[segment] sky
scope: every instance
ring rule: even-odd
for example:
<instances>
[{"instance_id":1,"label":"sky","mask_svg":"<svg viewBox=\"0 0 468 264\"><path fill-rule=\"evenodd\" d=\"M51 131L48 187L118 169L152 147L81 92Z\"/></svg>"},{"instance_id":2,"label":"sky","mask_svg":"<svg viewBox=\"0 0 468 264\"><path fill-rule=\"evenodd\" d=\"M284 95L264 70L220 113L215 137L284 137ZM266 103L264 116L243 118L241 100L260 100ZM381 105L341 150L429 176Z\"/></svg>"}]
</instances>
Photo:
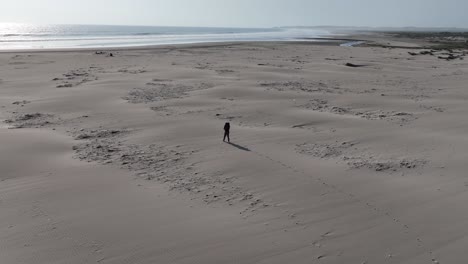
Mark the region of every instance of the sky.
<instances>
[{"instance_id":1,"label":"sky","mask_svg":"<svg viewBox=\"0 0 468 264\"><path fill-rule=\"evenodd\" d=\"M323 25L346 26L399 27L411 26L424 27L461 27L468 28L468 16L466 12L468 8L468 0L0 0L0 23L72 24L140 25L171 26L203 26L226 27L265 27L288 26L316 26Z\"/></svg>"}]
</instances>

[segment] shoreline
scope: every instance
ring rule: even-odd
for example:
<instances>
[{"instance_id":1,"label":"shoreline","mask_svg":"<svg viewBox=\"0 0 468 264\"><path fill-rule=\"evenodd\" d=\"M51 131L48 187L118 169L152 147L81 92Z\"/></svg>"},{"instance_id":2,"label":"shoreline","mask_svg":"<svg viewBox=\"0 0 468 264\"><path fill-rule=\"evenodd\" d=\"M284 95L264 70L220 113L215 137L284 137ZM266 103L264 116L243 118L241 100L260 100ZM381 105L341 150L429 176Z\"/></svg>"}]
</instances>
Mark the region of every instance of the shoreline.
<instances>
[{"instance_id":1,"label":"shoreline","mask_svg":"<svg viewBox=\"0 0 468 264\"><path fill-rule=\"evenodd\" d=\"M82 52L97 51L114 51L137 50L159 49L178 48L198 48L235 45L264 44L269 44L273 45L278 44L298 44L321 45L329 45L331 46L338 45L338 46L347 42L360 41L367 41L361 39L362 35L356 35L351 32L347 32L345 39L343 33L335 36L331 33L325 37L301 38L279 41L281 40L261 41L227 41L205 42L184 43L174 44L144 45L117 47L106 47L62 48L26 49L6 49L0 50L0 53L26 53L30 52L34 53L43 52L77 52L84 51Z\"/></svg>"},{"instance_id":2,"label":"shoreline","mask_svg":"<svg viewBox=\"0 0 468 264\"><path fill-rule=\"evenodd\" d=\"M43 52L45 53L49 52L53 53L58 52L78 52L101 51L115 51L138 50L165 49L192 48L203 48L227 46L247 45L264 44L269 44L273 45L278 44L286 45L289 44L326 45L338 45L343 43L349 39L319 38L311 38L312 41L303 40L277 41L238 41L234 42L230 41L222 42L209 42L197 43L175 44L150 45L144 46L113 47L91 48L69 48L47 49L24 49L0 50L0 54L3 53L9 54L14 53L39 53Z\"/></svg>"},{"instance_id":3,"label":"shoreline","mask_svg":"<svg viewBox=\"0 0 468 264\"><path fill-rule=\"evenodd\" d=\"M24 49L0 50L0 54L25 53L51 53L84 52L141 51L147 50L195 48L202 48L250 45L300 45L323 46L337 46L348 47L342 45L350 43L358 43L352 47L358 46L365 47L373 47L371 46L386 48L409 49L419 49L430 48L437 44L417 39L401 38L390 36L393 32L366 32L366 34L360 34L361 33L348 33L346 38L342 34L332 37L325 37L303 38L294 40L282 41L229 41L192 43L172 44L151 45L139 46L113 47L83 48L66 48L44 49Z\"/></svg>"},{"instance_id":4,"label":"shoreline","mask_svg":"<svg viewBox=\"0 0 468 264\"><path fill-rule=\"evenodd\" d=\"M235 28L214 28L192 27L155 27L86 25L60 25L53 27L49 25L37 28L31 27L29 32L23 28L9 28L3 29L12 34L7 34L5 40L0 43L5 45L3 50L10 51L41 50L57 50L96 49L100 50L107 49L121 49L148 48L156 46L187 45L213 43L279 41L292 41L303 36L326 36L331 34L327 31L318 29L270 28L259 29ZM30 48L20 48L25 46Z\"/></svg>"}]
</instances>

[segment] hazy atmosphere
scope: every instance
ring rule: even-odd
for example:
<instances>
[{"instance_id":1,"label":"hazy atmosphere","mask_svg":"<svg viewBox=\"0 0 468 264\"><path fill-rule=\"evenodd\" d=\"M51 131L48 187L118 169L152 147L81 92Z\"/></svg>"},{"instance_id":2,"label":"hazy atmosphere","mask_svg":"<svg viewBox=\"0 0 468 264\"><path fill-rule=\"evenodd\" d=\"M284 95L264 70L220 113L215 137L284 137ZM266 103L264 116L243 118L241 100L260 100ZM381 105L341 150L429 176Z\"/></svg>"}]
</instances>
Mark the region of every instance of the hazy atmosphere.
<instances>
[{"instance_id":1,"label":"hazy atmosphere","mask_svg":"<svg viewBox=\"0 0 468 264\"><path fill-rule=\"evenodd\" d=\"M395 0L391 1L375 0L358 0L354 1L342 0L213 0L82 0L45 0L41 1L33 0L2 0L2 6L0 10L0 22L40 23L59 24L95 24L181 26L257 27L334 25L345 26L387 26L398 27L407 26L430 27L468 27L468 17L465 12L468 8L468 2L461 0Z\"/></svg>"}]
</instances>

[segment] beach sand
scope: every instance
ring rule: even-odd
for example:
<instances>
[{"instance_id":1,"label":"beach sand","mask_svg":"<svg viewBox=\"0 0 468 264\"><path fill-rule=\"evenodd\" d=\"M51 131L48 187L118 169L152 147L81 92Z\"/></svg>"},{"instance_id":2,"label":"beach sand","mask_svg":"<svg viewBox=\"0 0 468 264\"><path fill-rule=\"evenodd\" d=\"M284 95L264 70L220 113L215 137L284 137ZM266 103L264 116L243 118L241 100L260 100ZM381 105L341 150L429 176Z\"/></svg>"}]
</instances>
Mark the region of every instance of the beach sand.
<instances>
[{"instance_id":1,"label":"beach sand","mask_svg":"<svg viewBox=\"0 0 468 264\"><path fill-rule=\"evenodd\" d=\"M0 53L0 168L0 263L26 263L206 263L409 263L462 263L466 258L468 213L465 209L468 198L467 158L468 66L465 60L447 60L429 55L410 55L405 48L366 47L344 47L299 43L234 43L176 46L120 50L96 54L92 51ZM231 121L231 144L221 142L226 121ZM420 52L411 44L411 52Z\"/></svg>"}]
</instances>

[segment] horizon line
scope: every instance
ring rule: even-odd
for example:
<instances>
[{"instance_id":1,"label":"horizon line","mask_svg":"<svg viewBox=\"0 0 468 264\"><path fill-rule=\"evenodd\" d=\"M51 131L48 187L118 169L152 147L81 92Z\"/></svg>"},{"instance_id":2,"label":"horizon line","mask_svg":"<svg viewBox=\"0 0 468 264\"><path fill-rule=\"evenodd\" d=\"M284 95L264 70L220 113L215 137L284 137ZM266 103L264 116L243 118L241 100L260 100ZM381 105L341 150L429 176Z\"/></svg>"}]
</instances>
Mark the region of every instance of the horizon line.
<instances>
[{"instance_id":1,"label":"horizon line","mask_svg":"<svg viewBox=\"0 0 468 264\"><path fill-rule=\"evenodd\" d=\"M223 28L227 29L231 28L242 29L263 29L286 28L340 28L347 29L345 28L354 29L352 28L360 29L405 29L411 28L418 29L459 29L468 30L468 27L448 26L354 26L332 25L289 25L277 26L261 27L231 26L200 26L164 25L160 25L126 24L113 24L81 23L39 23L17 22L0 22L0 24L25 25L30 25L49 26L53 25L58 26L100 26L135 27L147 27L188 28Z\"/></svg>"}]
</instances>

